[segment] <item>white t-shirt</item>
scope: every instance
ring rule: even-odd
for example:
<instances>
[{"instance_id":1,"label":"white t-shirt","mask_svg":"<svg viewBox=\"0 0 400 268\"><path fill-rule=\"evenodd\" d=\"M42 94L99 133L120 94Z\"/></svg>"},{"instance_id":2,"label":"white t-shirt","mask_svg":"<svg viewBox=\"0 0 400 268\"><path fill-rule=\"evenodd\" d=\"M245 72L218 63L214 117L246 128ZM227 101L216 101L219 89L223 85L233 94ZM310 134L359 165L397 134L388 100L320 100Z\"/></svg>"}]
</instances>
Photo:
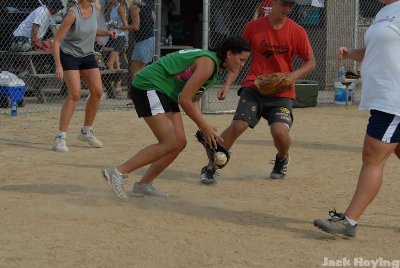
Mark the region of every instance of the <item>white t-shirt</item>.
<instances>
[{"instance_id":1,"label":"white t-shirt","mask_svg":"<svg viewBox=\"0 0 400 268\"><path fill-rule=\"evenodd\" d=\"M39 38L43 38L49 27L52 23L51 15L47 7L45 6L40 6L30 13L28 17L22 22L21 23L13 33L13 36L24 36L30 38L31 38L32 26L33 24L37 24L39 25L37 37Z\"/></svg>"},{"instance_id":2,"label":"white t-shirt","mask_svg":"<svg viewBox=\"0 0 400 268\"><path fill-rule=\"evenodd\" d=\"M362 79L362 88L360 110L370 110L372 109L400 116L400 0L382 8L376 16L373 23L367 31L364 38L365 42L366 50L361 71Z\"/></svg>"}]
</instances>

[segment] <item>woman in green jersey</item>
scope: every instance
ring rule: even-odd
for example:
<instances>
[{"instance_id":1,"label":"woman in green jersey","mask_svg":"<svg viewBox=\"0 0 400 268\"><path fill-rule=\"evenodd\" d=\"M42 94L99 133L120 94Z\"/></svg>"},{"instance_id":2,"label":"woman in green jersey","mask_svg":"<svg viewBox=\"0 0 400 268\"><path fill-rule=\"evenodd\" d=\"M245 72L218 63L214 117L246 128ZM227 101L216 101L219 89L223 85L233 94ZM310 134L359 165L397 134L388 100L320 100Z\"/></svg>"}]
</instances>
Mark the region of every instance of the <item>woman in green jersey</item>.
<instances>
[{"instance_id":1,"label":"woman in green jersey","mask_svg":"<svg viewBox=\"0 0 400 268\"><path fill-rule=\"evenodd\" d=\"M135 183L133 187L133 193L164 197L168 196L168 194L155 189L152 183L160 173L168 167L185 147L187 143L184 131L183 122L179 106L197 125L209 143L216 147L216 139L222 140L217 133L217 129L206 122L202 116L199 104L199 100L202 94L218 82L220 69L226 69L230 71L238 72L244 65L250 54L250 46L241 36L231 36L221 41L215 51L196 49L181 50L167 55L152 64L147 66L138 73L132 81L131 95L138 116L143 117L155 136L158 142L142 149L121 165L105 168L102 172L109 185L118 197L124 200L128 198L124 188L128 178L128 174L143 166L150 165L140 181Z\"/></svg>"}]
</instances>

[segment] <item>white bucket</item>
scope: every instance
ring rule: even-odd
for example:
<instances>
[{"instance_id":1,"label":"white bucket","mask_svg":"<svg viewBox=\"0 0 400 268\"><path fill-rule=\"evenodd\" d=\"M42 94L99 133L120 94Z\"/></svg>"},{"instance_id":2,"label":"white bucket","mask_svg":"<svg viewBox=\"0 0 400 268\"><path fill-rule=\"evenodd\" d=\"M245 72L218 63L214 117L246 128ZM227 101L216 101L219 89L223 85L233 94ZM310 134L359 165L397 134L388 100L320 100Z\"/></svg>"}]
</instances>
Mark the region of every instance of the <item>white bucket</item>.
<instances>
[{"instance_id":1,"label":"white bucket","mask_svg":"<svg viewBox=\"0 0 400 268\"><path fill-rule=\"evenodd\" d=\"M335 82L334 84L335 88L334 103L340 105L346 105L346 86L344 85L340 82ZM354 93L355 83L351 83L349 87L347 99L349 100L347 102L349 105L353 103L352 102L354 97Z\"/></svg>"}]
</instances>

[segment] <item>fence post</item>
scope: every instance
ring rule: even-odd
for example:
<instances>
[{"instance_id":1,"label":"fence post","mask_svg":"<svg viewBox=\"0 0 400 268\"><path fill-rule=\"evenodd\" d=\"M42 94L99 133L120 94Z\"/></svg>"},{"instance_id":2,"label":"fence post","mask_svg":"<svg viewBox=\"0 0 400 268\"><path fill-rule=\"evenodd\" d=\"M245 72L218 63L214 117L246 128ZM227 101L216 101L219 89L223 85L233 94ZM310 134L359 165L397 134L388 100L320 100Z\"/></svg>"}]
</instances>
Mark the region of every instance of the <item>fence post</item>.
<instances>
[{"instance_id":1,"label":"fence post","mask_svg":"<svg viewBox=\"0 0 400 268\"><path fill-rule=\"evenodd\" d=\"M203 15L202 34L202 48L204 49L208 49L209 37L209 7L210 5L209 0L203 0ZM209 95L209 94L207 90L201 99L201 110L202 112L206 111L208 107L207 107Z\"/></svg>"},{"instance_id":2,"label":"fence post","mask_svg":"<svg viewBox=\"0 0 400 268\"><path fill-rule=\"evenodd\" d=\"M154 61L158 60L161 56L161 22L162 4L162 0L155 0L156 20L154 31L155 35L155 45L154 58L153 56Z\"/></svg>"},{"instance_id":3,"label":"fence post","mask_svg":"<svg viewBox=\"0 0 400 268\"><path fill-rule=\"evenodd\" d=\"M359 25L360 9L360 2L359 0L355 0L355 12L354 17L355 15L354 26L353 43L353 47L356 48L358 48L358 40L359 32L358 34L359 29ZM355 60L353 63L353 70L357 70L357 63Z\"/></svg>"}]
</instances>

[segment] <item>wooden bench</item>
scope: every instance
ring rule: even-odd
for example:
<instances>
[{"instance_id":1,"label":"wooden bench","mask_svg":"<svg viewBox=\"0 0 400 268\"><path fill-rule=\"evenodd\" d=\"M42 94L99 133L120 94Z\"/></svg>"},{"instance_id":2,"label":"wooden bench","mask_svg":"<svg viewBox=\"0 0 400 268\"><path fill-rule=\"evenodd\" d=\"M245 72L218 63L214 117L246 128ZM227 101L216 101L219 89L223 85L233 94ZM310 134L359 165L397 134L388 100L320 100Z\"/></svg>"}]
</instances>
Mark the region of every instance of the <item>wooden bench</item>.
<instances>
[{"instance_id":1,"label":"wooden bench","mask_svg":"<svg viewBox=\"0 0 400 268\"><path fill-rule=\"evenodd\" d=\"M44 88L46 86L48 79L55 79L56 77L54 73L49 73L47 74L28 74L27 76L31 77L33 90L35 95L40 103L48 103ZM117 81L121 79L123 75L128 73L128 69L106 69L100 71L102 79L104 91L107 93L110 98L115 98L115 93L112 89L112 81Z\"/></svg>"}]
</instances>

